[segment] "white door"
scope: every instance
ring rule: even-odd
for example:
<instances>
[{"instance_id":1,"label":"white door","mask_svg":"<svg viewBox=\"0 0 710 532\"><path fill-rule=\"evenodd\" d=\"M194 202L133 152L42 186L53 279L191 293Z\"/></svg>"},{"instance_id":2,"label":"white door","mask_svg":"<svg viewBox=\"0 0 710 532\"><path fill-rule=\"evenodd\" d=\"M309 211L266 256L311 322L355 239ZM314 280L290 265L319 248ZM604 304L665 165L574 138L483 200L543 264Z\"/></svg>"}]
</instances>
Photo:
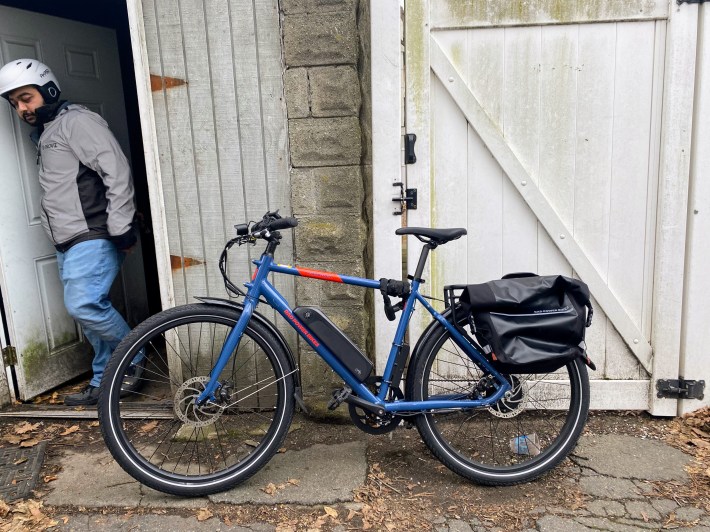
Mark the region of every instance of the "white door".
<instances>
[{"instance_id":1,"label":"white door","mask_svg":"<svg viewBox=\"0 0 710 532\"><path fill-rule=\"evenodd\" d=\"M37 177L37 151L28 136L32 128L20 121L4 100L0 105L0 160L2 164L2 192L0 196L0 285L7 315L10 340L17 355L16 371L21 399L26 400L90 369L91 349L82 339L80 329L67 313L63 304L63 290L58 275L55 251L40 225L40 188ZM128 156L128 137L115 32L109 29L0 6L0 63L23 57L37 58L52 67L62 87L62 97L84 105L104 116ZM138 309L144 308L145 287L140 256L134 256L124 268L123 281L127 292L144 295ZM136 273L127 276L126 269ZM135 294L130 304L135 307Z\"/></svg>"},{"instance_id":2,"label":"white door","mask_svg":"<svg viewBox=\"0 0 710 532\"><path fill-rule=\"evenodd\" d=\"M560 273L581 278L590 286L595 304L595 321L588 333L589 352L599 368L593 375L592 408L651 409L658 414L675 414L676 401L656 398L655 378L677 378L681 331L686 202L681 192L687 189L692 106L697 6L669 7L667 0L620 2L610 5L583 1L559 7L558 3L472 0L422 0L405 3L406 132L417 134L417 163L407 168L407 187L418 189L418 210L408 211L409 226L467 227L468 237L439 248L432 254L425 289L440 298L445 284L484 282L510 272ZM413 272L421 247L413 240L409 247L409 270ZM414 339L428 320L413 323Z\"/></svg>"}]
</instances>

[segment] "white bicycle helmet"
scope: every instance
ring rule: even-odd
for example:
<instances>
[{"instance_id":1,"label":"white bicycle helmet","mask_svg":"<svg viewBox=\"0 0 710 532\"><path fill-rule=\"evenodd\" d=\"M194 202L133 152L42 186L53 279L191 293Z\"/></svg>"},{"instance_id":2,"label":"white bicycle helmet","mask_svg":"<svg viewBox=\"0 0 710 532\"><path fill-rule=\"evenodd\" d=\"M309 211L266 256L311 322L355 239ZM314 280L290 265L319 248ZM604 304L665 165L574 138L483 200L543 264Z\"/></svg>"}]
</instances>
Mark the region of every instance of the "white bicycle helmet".
<instances>
[{"instance_id":1,"label":"white bicycle helmet","mask_svg":"<svg viewBox=\"0 0 710 532\"><path fill-rule=\"evenodd\" d=\"M18 59L8 63L0 69L0 95L9 101L9 93L15 89L29 85L35 86L43 97L45 104L50 104L56 102L59 98L61 90L57 79L49 67L35 59Z\"/></svg>"}]
</instances>

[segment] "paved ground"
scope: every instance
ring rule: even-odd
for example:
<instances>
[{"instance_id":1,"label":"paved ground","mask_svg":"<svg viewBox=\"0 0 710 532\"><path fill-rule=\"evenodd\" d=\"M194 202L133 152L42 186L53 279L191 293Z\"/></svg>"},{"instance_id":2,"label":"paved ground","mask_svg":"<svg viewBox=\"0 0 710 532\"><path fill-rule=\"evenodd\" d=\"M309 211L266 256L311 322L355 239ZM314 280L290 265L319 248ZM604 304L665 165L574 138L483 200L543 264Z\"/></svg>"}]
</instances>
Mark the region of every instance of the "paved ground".
<instances>
[{"instance_id":1,"label":"paved ground","mask_svg":"<svg viewBox=\"0 0 710 532\"><path fill-rule=\"evenodd\" d=\"M471 508L437 498L438 507L422 510L423 499L404 495L386 504L398 504L401 518L383 521L372 530L407 529L406 513L424 515L424 520L412 521L419 528L457 532L500 530L518 530L546 532L600 530L618 531L676 529L710 532L710 513L690 496L693 480L687 473L692 457L658 440L624 434L585 434L568 462L544 482L536 482L512 488L471 488L419 452L416 431L396 430L390 449L373 455L373 437L357 436L355 441L335 441L329 444L318 443L277 455L267 467L242 486L225 493L203 498L184 499L163 495L140 485L123 472L100 445L85 450L68 448L59 454L60 470L42 499L45 510L59 523L53 530L75 531L96 530L238 530L260 532L280 530L300 530L298 514L323 515L308 527L329 530L345 530L358 528L344 516L366 511L364 499L356 496L365 484L372 484L373 456L383 463L403 458L395 445L398 438L407 438L416 452L404 458L441 477L452 486L452 491L468 490L474 500ZM500 515L507 514L504 524L471 510L477 504L487 504L496 499L504 502ZM268 524L258 516L270 511L279 512L290 519L280 525ZM398 479L398 484L381 474L374 481L402 493L408 479ZM426 485L416 466L411 469L410 485ZM422 496L440 496L441 484L429 484ZM336 425L328 428L335 434L349 430ZM338 512L338 520L327 518L328 510ZM272 494L263 488L271 484L278 487ZM532 507L524 501L543 501ZM557 489L564 497L554 496ZM302 430L309 430L308 422Z\"/></svg>"}]
</instances>

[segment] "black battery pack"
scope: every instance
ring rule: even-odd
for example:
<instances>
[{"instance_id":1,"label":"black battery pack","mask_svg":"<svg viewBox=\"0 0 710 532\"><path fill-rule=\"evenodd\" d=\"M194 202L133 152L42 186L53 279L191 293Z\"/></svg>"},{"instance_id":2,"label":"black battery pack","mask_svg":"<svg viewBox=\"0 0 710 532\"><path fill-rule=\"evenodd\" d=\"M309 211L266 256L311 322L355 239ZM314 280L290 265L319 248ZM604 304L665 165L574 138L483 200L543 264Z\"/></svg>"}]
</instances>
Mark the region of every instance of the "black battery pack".
<instances>
[{"instance_id":1,"label":"black battery pack","mask_svg":"<svg viewBox=\"0 0 710 532\"><path fill-rule=\"evenodd\" d=\"M342 364L347 367L360 382L364 382L373 370L373 364L347 336L318 308L310 307L296 307L292 312L316 337L321 343L325 345Z\"/></svg>"}]
</instances>

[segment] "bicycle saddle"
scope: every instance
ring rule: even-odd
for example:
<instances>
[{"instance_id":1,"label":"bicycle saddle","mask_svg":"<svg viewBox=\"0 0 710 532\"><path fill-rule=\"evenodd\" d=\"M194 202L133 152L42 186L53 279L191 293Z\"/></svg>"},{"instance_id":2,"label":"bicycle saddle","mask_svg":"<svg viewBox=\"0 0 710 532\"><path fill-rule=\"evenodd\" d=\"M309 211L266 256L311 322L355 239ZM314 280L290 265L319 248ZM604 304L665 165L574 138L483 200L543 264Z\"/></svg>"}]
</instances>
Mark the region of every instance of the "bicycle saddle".
<instances>
[{"instance_id":1,"label":"bicycle saddle","mask_svg":"<svg viewBox=\"0 0 710 532\"><path fill-rule=\"evenodd\" d=\"M458 239L462 236L467 234L467 230L464 228L453 228L439 229L415 227L404 227L396 230L394 234L401 235L414 235L418 238L424 237L429 239L438 244L443 244L452 240Z\"/></svg>"}]
</instances>

